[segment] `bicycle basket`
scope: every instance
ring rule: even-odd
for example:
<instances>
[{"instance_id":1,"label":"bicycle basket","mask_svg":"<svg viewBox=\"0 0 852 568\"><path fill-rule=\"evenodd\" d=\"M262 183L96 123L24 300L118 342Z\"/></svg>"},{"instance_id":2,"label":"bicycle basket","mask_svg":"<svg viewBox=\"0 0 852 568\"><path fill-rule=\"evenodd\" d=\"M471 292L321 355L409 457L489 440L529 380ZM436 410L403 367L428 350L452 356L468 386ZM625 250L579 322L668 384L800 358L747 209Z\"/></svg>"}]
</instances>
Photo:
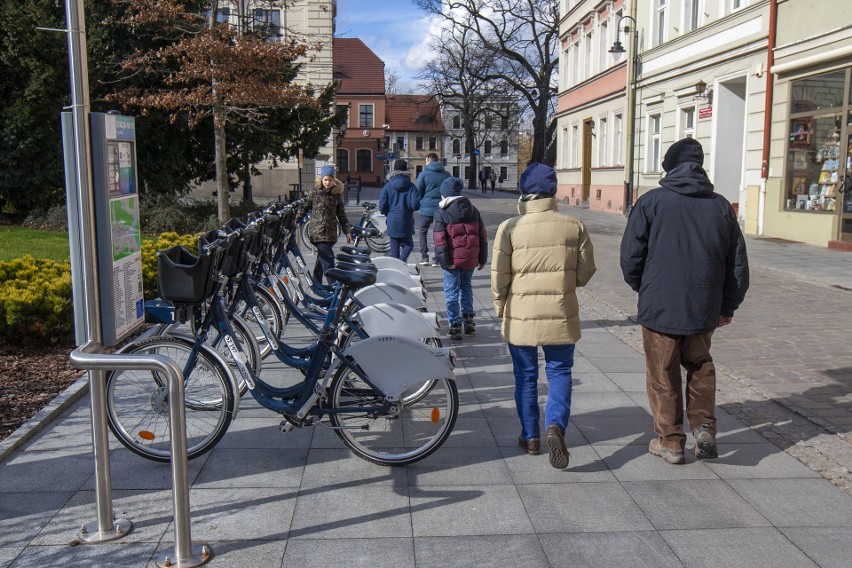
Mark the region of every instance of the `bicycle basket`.
<instances>
[{"instance_id":1,"label":"bicycle basket","mask_svg":"<svg viewBox=\"0 0 852 568\"><path fill-rule=\"evenodd\" d=\"M158 270L158 284L161 298L173 303L188 304L201 303L212 291L213 280L210 269L211 259L209 254L201 254L197 257L180 245L157 252Z\"/></svg>"}]
</instances>

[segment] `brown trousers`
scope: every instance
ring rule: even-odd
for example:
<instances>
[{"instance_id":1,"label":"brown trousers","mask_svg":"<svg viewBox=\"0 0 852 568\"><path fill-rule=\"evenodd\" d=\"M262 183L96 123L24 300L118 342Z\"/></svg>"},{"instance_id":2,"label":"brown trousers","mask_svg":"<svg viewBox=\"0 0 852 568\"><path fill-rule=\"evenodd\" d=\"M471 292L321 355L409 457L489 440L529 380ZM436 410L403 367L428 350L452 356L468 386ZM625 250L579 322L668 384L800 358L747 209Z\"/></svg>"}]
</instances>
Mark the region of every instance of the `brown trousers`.
<instances>
[{"instance_id":1,"label":"brown trousers","mask_svg":"<svg viewBox=\"0 0 852 568\"><path fill-rule=\"evenodd\" d=\"M715 392L716 384L715 369L710 352L712 332L702 335L683 336L663 334L643 327L642 334L646 360L646 388L655 428L662 446L673 451L684 451L686 436L683 430L684 390L682 386L681 365L686 371L686 416L691 432L705 423L716 432L715 407Z\"/></svg>"}]
</instances>

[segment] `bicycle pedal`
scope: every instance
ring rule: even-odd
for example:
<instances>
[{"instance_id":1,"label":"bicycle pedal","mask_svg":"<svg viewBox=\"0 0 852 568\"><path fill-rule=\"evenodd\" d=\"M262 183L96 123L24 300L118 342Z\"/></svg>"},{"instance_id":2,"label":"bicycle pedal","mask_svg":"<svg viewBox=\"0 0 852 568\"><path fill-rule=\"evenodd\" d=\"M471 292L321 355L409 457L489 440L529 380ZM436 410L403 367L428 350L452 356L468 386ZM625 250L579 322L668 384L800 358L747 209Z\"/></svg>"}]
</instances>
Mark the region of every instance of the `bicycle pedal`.
<instances>
[{"instance_id":1,"label":"bicycle pedal","mask_svg":"<svg viewBox=\"0 0 852 568\"><path fill-rule=\"evenodd\" d=\"M286 420L282 420L279 426L279 428L282 434L285 434L294 430L297 427L291 422Z\"/></svg>"}]
</instances>

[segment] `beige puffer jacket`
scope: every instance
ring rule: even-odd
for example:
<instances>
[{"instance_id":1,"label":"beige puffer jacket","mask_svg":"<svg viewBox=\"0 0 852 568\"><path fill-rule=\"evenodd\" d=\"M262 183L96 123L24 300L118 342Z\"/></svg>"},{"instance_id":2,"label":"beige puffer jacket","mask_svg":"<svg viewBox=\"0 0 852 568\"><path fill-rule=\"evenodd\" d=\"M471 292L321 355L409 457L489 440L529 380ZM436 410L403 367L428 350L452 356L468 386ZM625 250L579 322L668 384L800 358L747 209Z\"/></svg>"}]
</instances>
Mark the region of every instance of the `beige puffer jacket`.
<instances>
[{"instance_id":1,"label":"beige puffer jacket","mask_svg":"<svg viewBox=\"0 0 852 568\"><path fill-rule=\"evenodd\" d=\"M592 244L584 224L576 218L559 212L555 197L518 202L519 216L504 221L498 228L493 247L491 271L491 287L495 310L502 319L502 338L510 344L528 346L574 344L581 338L578 301L574 290L588 282L596 271Z\"/></svg>"}]
</instances>

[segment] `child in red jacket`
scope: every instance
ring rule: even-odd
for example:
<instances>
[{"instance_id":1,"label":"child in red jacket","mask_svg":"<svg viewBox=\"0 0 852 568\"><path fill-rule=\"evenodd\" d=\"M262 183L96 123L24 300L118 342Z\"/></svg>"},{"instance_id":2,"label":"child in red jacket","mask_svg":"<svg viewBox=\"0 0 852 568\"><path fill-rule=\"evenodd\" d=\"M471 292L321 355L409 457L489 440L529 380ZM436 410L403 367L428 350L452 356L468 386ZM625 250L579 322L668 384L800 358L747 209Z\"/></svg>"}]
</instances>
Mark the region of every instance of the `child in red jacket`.
<instances>
[{"instance_id":1,"label":"child in red jacket","mask_svg":"<svg viewBox=\"0 0 852 568\"><path fill-rule=\"evenodd\" d=\"M463 181L457 177L450 177L443 181L440 188L442 198L434 215L434 227L433 232L435 256L444 271L444 290L447 309L447 316L450 324L449 337L454 340L462 340L462 324L465 334L475 334L473 306L472 275L475 267L480 271L485 265L487 258L487 234L478 209L465 197L461 195Z\"/></svg>"}]
</instances>

